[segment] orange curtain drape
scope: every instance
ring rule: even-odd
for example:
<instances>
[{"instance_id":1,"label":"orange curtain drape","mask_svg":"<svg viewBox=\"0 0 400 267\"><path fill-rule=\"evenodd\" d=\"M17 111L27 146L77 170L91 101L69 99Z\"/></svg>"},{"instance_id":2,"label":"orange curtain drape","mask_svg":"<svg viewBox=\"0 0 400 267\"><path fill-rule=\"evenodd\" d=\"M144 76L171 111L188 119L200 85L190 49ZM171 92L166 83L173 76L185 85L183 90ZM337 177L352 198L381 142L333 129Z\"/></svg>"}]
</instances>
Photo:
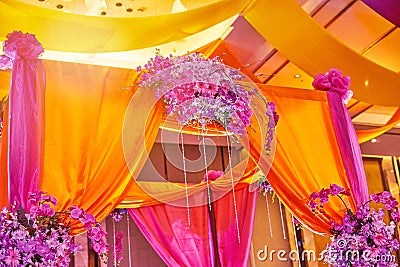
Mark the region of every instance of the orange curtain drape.
<instances>
[{"instance_id":1,"label":"orange curtain drape","mask_svg":"<svg viewBox=\"0 0 400 267\"><path fill-rule=\"evenodd\" d=\"M330 114L330 110L326 93L321 91L272 87L264 85L259 85L266 97L276 103L277 108L280 118L277 128L277 145L273 165L267 177L280 199L296 218L313 230L320 233L328 233L330 227L329 223L330 219L340 220L344 212L344 208L338 199L334 198L324 207L325 213L318 216L314 215L306 205L309 195L314 191L319 191L322 187L326 188L334 183L350 189L349 182L345 172ZM349 208L355 208L355 199L349 198ZM255 147L259 145L255 142L249 142Z\"/></svg>"},{"instance_id":2,"label":"orange curtain drape","mask_svg":"<svg viewBox=\"0 0 400 267\"><path fill-rule=\"evenodd\" d=\"M163 110L150 91L137 91L129 87L137 76L133 71L115 68L49 61L45 61L47 78L46 103L44 174L41 183L41 189L48 192L59 200L59 209L64 209L72 205L79 205L102 221L120 202L122 207L138 207L176 200L185 196L185 186L181 184L145 182L138 184L131 178L139 174L155 140L162 117ZM336 201L328 205L325 215L316 217L307 209L306 202L309 194L333 183L349 188L348 181L341 161L329 112L329 106L324 92L286 88L281 88L259 85L264 95L270 100L275 102L281 117L277 130L277 146L274 162L268 178L280 198L294 215L313 230L324 233L329 230L329 218L338 219L344 208ZM250 152L250 158L233 167L237 190L254 181L253 177L259 167L267 173L268 162L272 160L263 154L264 128L254 127L250 132L247 148ZM228 191L231 187L230 174L215 181L211 185L213 191ZM206 189L206 185L202 183L190 187L189 193L193 195ZM130 105L134 91L139 98L141 105ZM125 151L126 147L133 150Z\"/></svg>"},{"instance_id":3,"label":"orange curtain drape","mask_svg":"<svg viewBox=\"0 0 400 267\"><path fill-rule=\"evenodd\" d=\"M124 197L129 188L132 181L122 150L122 140L121 135L126 108L133 94L132 89L127 90L136 75L133 71L114 68L50 61L45 61L47 73L46 112L44 173L41 183L41 189L49 193L58 199L58 209L63 210L72 205L78 205L101 220L109 214ZM146 134L150 150L157 134L157 126L148 124ZM148 157L143 155L136 158L131 162L135 164L138 173ZM133 130L132 139L138 138Z\"/></svg>"}]
</instances>

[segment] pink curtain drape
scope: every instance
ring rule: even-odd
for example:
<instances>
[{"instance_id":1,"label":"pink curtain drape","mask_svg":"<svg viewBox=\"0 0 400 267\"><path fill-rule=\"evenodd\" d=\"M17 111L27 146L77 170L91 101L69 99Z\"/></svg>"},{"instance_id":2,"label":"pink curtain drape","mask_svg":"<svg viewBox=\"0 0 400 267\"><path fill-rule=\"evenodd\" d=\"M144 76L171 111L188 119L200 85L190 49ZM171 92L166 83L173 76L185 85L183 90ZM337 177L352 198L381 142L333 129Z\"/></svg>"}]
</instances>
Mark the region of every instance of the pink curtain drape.
<instances>
[{"instance_id":1,"label":"pink curtain drape","mask_svg":"<svg viewBox=\"0 0 400 267\"><path fill-rule=\"evenodd\" d=\"M327 94L331 117L336 135L342 159L350 185L352 193L358 207L368 200L368 187L362 159L362 156L356 133L350 117L344 104L339 94L332 91L328 91Z\"/></svg>"},{"instance_id":2,"label":"pink curtain drape","mask_svg":"<svg viewBox=\"0 0 400 267\"><path fill-rule=\"evenodd\" d=\"M204 205L190 208L190 226L188 220L187 209L183 207L178 207L165 204L156 205L127 210L142 233L154 249L167 265L172 267L195 266L209 267L214 266L214 254L212 250L212 238L210 238L210 223L208 213L208 206Z\"/></svg>"},{"instance_id":3,"label":"pink curtain drape","mask_svg":"<svg viewBox=\"0 0 400 267\"><path fill-rule=\"evenodd\" d=\"M4 55L12 60L12 71L9 96L8 157L9 203L16 201L24 208L27 204L28 192L37 191L43 165L44 125L44 102L45 80L45 73L42 61L37 58L44 50L33 34L25 34L16 31L7 35L7 39L4 43Z\"/></svg>"},{"instance_id":4,"label":"pink curtain drape","mask_svg":"<svg viewBox=\"0 0 400 267\"><path fill-rule=\"evenodd\" d=\"M213 202L215 217L215 227L217 232L217 236L212 237L211 222L211 217L208 209L208 205L204 205L196 207L190 207L190 217L191 225L188 224L188 215L186 207L177 207L166 204L161 204L139 208L129 209L129 213L141 231L148 241L168 266L197 266L208 267L215 266L215 261L213 247L213 240L217 239L218 247L219 261L222 267L232 267L247 266L248 260L250 253L250 245L252 238L253 225L255 212L255 206L257 191L249 192L249 185L235 192L238 221L236 221L235 210L232 191L217 201ZM238 223L240 238L240 244L239 242L236 222Z\"/></svg>"},{"instance_id":5,"label":"pink curtain drape","mask_svg":"<svg viewBox=\"0 0 400 267\"><path fill-rule=\"evenodd\" d=\"M237 267L248 266L254 221L257 195L258 190L251 192L249 190L249 186L235 192L235 196L238 219L236 222L236 217L234 211L233 191L230 192L225 196L214 203L216 221L216 225L218 245L218 252L221 264L224 267ZM237 225L239 229L239 236L238 238ZM237 240L240 236L240 244Z\"/></svg>"}]
</instances>

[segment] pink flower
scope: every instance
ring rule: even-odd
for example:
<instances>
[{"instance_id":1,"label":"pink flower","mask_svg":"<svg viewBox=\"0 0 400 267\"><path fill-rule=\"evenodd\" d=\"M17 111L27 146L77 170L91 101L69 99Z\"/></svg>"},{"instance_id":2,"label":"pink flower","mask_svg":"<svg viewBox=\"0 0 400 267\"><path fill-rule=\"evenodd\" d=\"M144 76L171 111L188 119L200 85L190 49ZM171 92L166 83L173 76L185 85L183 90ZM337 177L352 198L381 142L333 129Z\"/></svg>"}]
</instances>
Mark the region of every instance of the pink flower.
<instances>
[{"instance_id":1,"label":"pink flower","mask_svg":"<svg viewBox=\"0 0 400 267\"><path fill-rule=\"evenodd\" d=\"M314 77L314 82L313 80L312 85L315 89L320 90L326 91L330 89L331 85L331 84L327 76L328 75L322 74L318 74Z\"/></svg>"},{"instance_id":2,"label":"pink flower","mask_svg":"<svg viewBox=\"0 0 400 267\"><path fill-rule=\"evenodd\" d=\"M334 78L337 77L342 77L342 72L340 70L333 68L331 69L330 69L326 75L330 81Z\"/></svg>"},{"instance_id":3,"label":"pink flower","mask_svg":"<svg viewBox=\"0 0 400 267\"><path fill-rule=\"evenodd\" d=\"M15 267L13 266L18 266L19 264L20 257L19 250L15 248L13 248L8 251L8 255L6 256L5 261L6 264Z\"/></svg>"},{"instance_id":4,"label":"pink flower","mask_svg":"<svg viewBox=\"0 0 400 267\"><path fill-rule=\"evenodd\" d=\"M34 34L28 34L30 33L24 34L19 31L15 31L6 35L7 39L4 43L4 52L6 56L12 59L20 58L25 60L34 59L44 52L44 50L41 44L36 38Z\"/></svg>"},{"instance_id":5,"label":"pink flower","mask_svg":"<svg viewBox=\"0 0 400 267\"><path fill-rule=\"evenodd\" d=\"M207 175L208 177L208 181L213 181L220 177L225 173L222 171L209 170L204 176L202 181L204 182L207 181Z\"/></svg>"},{"instance_id":6,"label":"pink flower","mask_svg":"<svg viewBox=\"0 0 400 267\"><path fill-rule=\"evenodd\" d=\"M327 74L319 74L315 76L312 84L314 88L318 90L329 91L337 93L341 98L343 103L346 104L353 94L352 90L349 90L350 82L350 76L342 76L342 72L336 69L330 69Z\"/></svg>"},{"instance_id":7,"label":"pink flower","mask_svg":"<svg viewBox=\"0 0 400 267\"><path fill-rule=\"evenodd\" d=\"M376 235L372 237L372 238L374 242L377 246L384 246L386 243L386 239L384 235L382 234L376 234Z\"/></svg>"},{"instance_id":8,"label":"pink flower","mask_svg":"<svg viewBox=\"0 0 400 267\"><path fill-rule=\"evenodd\" d=\"M1 56L0 57L0 70L4 70L12 68L13 62L9 57L3 55Z\"/></svg>"},{"instance_id":9,"label":"pink flower","mask_svg":"<svg viewBox=\"0 0 400 267\"><path fill-rule=\"evenodd\" d=\"M71 214L71 218L75 219L79 219L80 218L82 214L82 210L79 208L75 206L72 206L70 209Z\"/></svg>"},{"instance_id":10,"label":"pink flower","mask_svg":"<svg viewBox=\"0 0 400 267\"><path fill-rule=\"evenodd\" d=\"M390 216L395 223L396 221L396 223L400 222L400 213L398 209L399 208L395 208L390 214Z\"/></svg>"},{"instance_id":11,"label":"pink flower","mask_svg":"<svg viewBox=\"0 0 400 267\"><path fill-rule=\"evenodd\" d=\"M84 215L86 221L94 224L96 221L95 217L91 214L90 213L86 213L85 216Z\"/></svg>"}]
</instances>

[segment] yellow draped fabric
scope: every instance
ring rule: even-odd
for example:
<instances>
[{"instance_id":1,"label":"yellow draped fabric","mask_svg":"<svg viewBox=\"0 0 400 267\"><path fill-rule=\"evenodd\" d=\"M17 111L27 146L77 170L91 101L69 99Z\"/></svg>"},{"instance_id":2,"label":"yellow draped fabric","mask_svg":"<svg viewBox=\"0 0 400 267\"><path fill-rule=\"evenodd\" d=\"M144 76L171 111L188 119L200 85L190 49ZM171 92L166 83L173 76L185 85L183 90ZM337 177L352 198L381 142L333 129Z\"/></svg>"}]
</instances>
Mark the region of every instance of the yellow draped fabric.
<instances>
[{"instance_id":1,"label":"yellow draped fabric","mask_svg":"<svg viewBox=\"0 0 400 267\"><path fill-rule=\"evenodd\" d=\"M400 75L373 62L353 51L336 39L310 17L298 4L295 0L276 1L272 0L258 0L254 1L242 0L220 0L196 9L174 14L144 17L115 18L111 17L94 17L61 12L27 4L16 0L0 0L0 19L2 23L0 30L0 35L3 40L6 34L14 30L20 30L35 33L46 49L61 51L70 51L92 53L131 50L155 46L178 40L208 28L230 17L243 11L246 19L275 47L290 60L311 76L325 72L333 67L341 70L352 78L352 89L357 99L367 103L388 106L400 106L400 101L397 94L400 83Z\"/></svg>"},{"instance_id":2,"label":"yellow draped fabric","mask_svg":"<svg viewBox=\"0 0 400 267\"><path fill-rule=\"evenodd\" d=\"M228 18L241 12L249 0L219 0L199 8L173 14L143 17L98 17L74 14L35 6L14 0L0 0L0 19L2 23L0 30L0 35L3 39L7 33L17 30L34 33L45 48L49 50L92 53L124 51L156 46L181 39L206 29Z\"/></svg>"},{"instance_id":3,"label":"yellow draped fabric","mask_svg":"<svg viewBox=\"0 0 400 267\"><path fill-rule=\"evenodd\" d=\"M385 125L373 129L363 130L358 130L356 131L359 143L361 144L379 136L384 133L388 131L400 123L400 109L399 107L396 111Z\"/></svg>"},{"instance_id":4,"label":"yellow draped fabric","mask_svg":"<svg viewBox=\"0 0 400 267\"><path fill-rule=\"evenodd\" d=\"M359 100L367 103L386 106L400 106L400 99L398 96L398 91L400 87L400 75L375 63L353 51L335 38L326 30L310 17L298 4L296 0L284 0L280 1L272 0L262 0L254 2L244 13L245 18L251 23L268 42L295 64L311 76L321 73L325 73L331 68L336 68L342 71L346 75L350 76L352 81L351 89L354 91L354 97Z\"/></svg>"}]
</instances>

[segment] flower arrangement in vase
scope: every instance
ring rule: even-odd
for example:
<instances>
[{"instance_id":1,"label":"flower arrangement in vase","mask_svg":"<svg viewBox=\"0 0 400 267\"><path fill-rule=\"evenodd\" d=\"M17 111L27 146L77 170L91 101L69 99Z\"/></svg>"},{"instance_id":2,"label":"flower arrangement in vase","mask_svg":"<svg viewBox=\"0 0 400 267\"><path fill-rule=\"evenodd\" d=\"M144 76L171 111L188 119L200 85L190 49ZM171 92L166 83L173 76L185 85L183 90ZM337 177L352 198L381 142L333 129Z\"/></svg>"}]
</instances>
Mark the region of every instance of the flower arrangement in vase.
<instances>
[{"instance_id":1,"label":"flower arrangement in vase","mask_svg":"<svg viewBox=\"0 0 400 267\"><path fill-rule=\"evenodd\" d=\"M55 198L41 192L30 193L28 205L30 209L26 210L14 204L10 210L4 207L0 213L0 266L38 266L42 267L61 266L69 266L70 258L70 254L74 254L82 248L74 244L73 238L70 234L70 223L74 220L80 221L88 232L88 237L91 245L103 261L107 263L108 247L106 240L106 232L92 215L75 206L64 212L57 212L52 208L58 203Z\"/></svg>"},{"instance_id":2,"label":"flower arrangement in vase","mask_svg":"<svg viewBox=\"0 0 400 267\"><path fill-rule=\"evenodd\" d=\"M314 192L310 195L308 203L309 207L315 212L323 211L323 205L328 201L330 196L337 196L343 203L346 209L346 212L341 222L331 222L330 236L332 242L327 245L324 261L329 264L336 267L346 267L350 266L361 267L392 267L397 266L393 252L400 250L400 245L398 240L395 236L395 231L400 221L400 215L397 201L390 193L386 191L376 194L371 194L370 199L354 212L347 207L344 197L349 196L351 192L333 183L330 188L324 189L318 192ZM375 209L370 207L370 203L378 203L383 204L384 208ZM389 216L388 220L385 220L386 212Z\"/></svg>"}]
</instances>

